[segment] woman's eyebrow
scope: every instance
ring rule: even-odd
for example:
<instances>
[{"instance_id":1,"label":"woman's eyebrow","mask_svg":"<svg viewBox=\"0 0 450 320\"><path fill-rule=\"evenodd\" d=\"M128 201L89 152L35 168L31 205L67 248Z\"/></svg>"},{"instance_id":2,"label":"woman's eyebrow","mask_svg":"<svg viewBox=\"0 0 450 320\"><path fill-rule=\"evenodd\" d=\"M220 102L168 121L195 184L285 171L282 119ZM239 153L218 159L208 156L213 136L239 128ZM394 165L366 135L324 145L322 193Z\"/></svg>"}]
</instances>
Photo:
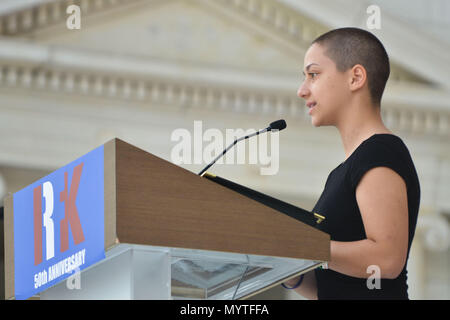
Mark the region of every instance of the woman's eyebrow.
<instances>
[{"instance_id":1,"label":"woman's eyebrow","mask_svg":"<svg viewBox=\"0 0 450 320\"><path fill-rule=\"evenodd\" d=\"M309 71L310 67L313 65L318 65L316 66L320 65L316 63L309 63L311 64L307 65L305 69L307 70L305 71Z\"/></svg>"},{"instance_id":2,"label":"woman's eyebrow","mask_svg":"<svg viewBox=\"0 0 450 320\"><path fill-rule=\"evenodd\" d=\"M308 72L311 67L311 66L315 65L319 66L319 64L315 63L309 63L311 64L307 65L305 69L306 69L306 72ZM305 75L305 72L302 70L303 75Z\"/></svg>"}]
</instances>

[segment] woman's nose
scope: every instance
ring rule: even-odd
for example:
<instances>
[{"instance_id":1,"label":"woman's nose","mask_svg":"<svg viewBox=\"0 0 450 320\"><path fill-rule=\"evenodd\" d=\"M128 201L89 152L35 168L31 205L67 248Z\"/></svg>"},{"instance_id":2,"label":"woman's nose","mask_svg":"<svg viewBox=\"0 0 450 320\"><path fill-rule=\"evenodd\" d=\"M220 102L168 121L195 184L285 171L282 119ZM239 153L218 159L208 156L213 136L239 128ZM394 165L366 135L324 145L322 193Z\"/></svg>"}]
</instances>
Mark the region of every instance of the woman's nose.
<instances>
[{"instance_id":1,"label":"woman's nose","mask_svg":"<svg viewBox=\"0 0 450 320\"><path fill-rule=\"evenodd\" d=\"M298 89L297 94L297 96L301 98L306 99L309 94L310 93L308 88L306 87L305 82L303 82Z\"/></svg>"}]
</instances>

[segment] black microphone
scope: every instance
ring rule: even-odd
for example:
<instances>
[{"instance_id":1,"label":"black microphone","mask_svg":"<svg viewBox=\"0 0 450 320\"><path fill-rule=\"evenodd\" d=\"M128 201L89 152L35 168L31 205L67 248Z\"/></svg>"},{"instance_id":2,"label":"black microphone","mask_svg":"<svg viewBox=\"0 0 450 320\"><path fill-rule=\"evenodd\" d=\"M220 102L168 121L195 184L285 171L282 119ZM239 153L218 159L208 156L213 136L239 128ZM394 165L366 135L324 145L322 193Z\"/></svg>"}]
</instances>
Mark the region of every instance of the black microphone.
<instances>
[{"instance_id":1,"label":"black microphone","mask_svg":"<svg viewBox=\"0 0 450 320\"><path fill-rule=\"evenodd\" d=\"M202 170L197 174L201 176L220 158L231 148L238 142L242 140L244 140L264 132L269 131L276 130L280 131L286 128L287 125L285 121L281 119L270 123L269 127L266 128L258 131L249 135L237 139L231 144L219 155L209 164Z\"/></svg>"},{"instance_id":2,"label":"black microphone","mask_svg":"<svg viewBox=\"0 0 450 320\"><path fill-rule=\"evenodd\" d=\"M275 130L273 129L277 130L281 131L281 130L285 129L287 125L285 121L285 120L280 119L282 120L278 120L271 123L268 128L271 128L267 131Z\"/></svg>"}]
</instances>

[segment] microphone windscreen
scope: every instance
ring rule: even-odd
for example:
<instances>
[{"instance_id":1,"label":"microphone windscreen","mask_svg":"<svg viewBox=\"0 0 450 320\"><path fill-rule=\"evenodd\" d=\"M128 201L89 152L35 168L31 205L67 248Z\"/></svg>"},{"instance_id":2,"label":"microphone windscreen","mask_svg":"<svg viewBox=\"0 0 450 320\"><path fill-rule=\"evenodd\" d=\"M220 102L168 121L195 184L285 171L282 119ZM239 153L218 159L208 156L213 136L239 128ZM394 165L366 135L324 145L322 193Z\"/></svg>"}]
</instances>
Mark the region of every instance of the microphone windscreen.
<instances>
[{"instance_id":1,"label":"microphone windscreen","mask_svg":"<svg viewBox=\"0 0 450 320\"><path fill-rule=\"evenodd\" d=\"M269 127L270 127L270 130L278 130L280 131L286 128L287 125L285 121L285 120L280 119L282 120L278 120L271 123Z\"/></svg>"}]
</instances>

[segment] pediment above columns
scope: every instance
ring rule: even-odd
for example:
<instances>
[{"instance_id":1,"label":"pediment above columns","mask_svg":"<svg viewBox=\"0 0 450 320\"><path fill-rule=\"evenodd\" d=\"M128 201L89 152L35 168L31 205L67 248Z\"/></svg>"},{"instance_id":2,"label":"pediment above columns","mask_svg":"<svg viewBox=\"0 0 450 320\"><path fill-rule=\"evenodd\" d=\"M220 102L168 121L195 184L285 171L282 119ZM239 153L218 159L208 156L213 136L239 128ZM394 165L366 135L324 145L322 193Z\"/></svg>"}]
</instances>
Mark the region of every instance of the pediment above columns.
<instances>
[{"instance_id":1,"label":"pediment above columns","mask_svg":"<svg viewBox=\"0 0 450 320\"><path fill-rule=\"evenodd\" d=\"M38 2L35 6L21 7L0 17L0 34L54 47L62 47L75 50L83 50L123 56L132 59L162 59L182 68L187 64L196 64L218 68L291 75L299 77L303 62L303 56L310 43L316 37L330 28L316 19L311 18L299 10L294 10L281 1L271 0L130 0L126 1L120 0L61 0ZM403 81L428 84L427 80L396 63L392 63L392 81ZM78 4L82 11L82 30L67 30L66 25L67 16L65 9L72 3Z\"/></svg>"}]
</instances>

